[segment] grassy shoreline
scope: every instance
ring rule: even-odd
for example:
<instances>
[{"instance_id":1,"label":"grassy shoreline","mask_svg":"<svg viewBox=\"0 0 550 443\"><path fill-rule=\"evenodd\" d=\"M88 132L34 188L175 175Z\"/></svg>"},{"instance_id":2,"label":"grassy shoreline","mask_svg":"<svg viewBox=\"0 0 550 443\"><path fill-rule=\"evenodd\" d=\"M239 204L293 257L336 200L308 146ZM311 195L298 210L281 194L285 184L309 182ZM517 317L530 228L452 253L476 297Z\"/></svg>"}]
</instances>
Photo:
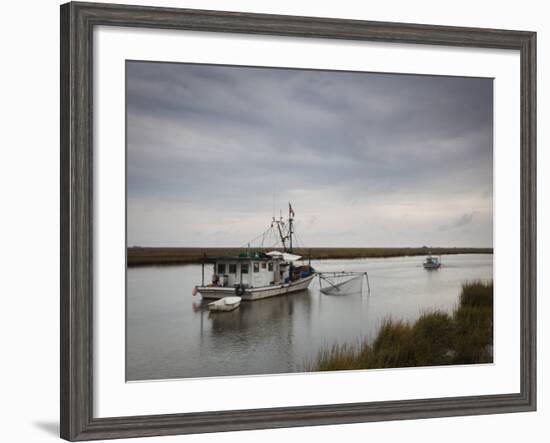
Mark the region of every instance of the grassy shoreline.
<instances>
[{"instance_id":1,"label":"grassy shoreline","mask_svg":"<svg viewBox=\"0 0 550 443\"><path fill-rule=\"evenodd\" d=\"M424 313L416 322L412 323L397 320L385 319L375 339L371 341L358 340L354 343L346 343L329 347L320 351L315 361L307 366L307 371L323 371L390 368L485 363L493 362L493 283L477 281L464 284L461 293L458 306L451 315L438 311Z\"/></svg>"},{"instance_id":2,"label":"grassy shoreline","mask_svg":"<svg viewBox=\"0 0 550 443\"><path fill-rule=\"evenodd\" d=\"M446 247L428 248L424 247L396 248L328 248L319 247L315 248L296 248L294 253L307 257L311 256L312 260L326 259L386 258L404 256L423 256L429 253L437 255L472 254L493 254L493 248L450 248ZM128 247L127 252L127 263L129 267L157 265L173 265L202 263L203 257L234 256L245 250L244 248L195 248L173 247Z\"/></svg>"}]
</instances>

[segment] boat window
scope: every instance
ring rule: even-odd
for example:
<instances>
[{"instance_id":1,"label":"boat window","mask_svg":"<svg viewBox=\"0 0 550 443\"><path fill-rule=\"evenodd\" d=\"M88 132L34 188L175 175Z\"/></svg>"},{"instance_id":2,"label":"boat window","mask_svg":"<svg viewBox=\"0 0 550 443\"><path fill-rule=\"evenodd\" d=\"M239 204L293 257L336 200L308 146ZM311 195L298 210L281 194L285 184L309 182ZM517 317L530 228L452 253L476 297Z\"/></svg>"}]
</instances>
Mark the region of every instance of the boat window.
<instances>
[{"instance_id":1,"label":"boat window","mask_svg":"<svg viewBox=\"0 0 550 443\"><path fill-rule=\"evenodd\" d=\"M226 268L226 264L218 264L218 274L225 274Z\"/></svg>"},{"instance_id":2,"label":"boat window","mask_svg":"<svg viewBox=\"0 0 550 443\"><path fill-rule=\"evenodd\" d=\"M241 274L247 274L248 272L249 265L244 263L242 264L241 265Z\"/></svg>"},{"instance_id":3,"label":"boat window","mask_svg":"<svg viewBox=\"0 0 550 443\"><path fill-rule=\"evenodd\" d=\"M254 262L253 265L253 272L259 272L259 264L258 262Z\"/></svg>"},{"instance_id":4,"label":"boat window","mask_svg":"<svg viewBox=\"0 0 550 443\"><path fill-rule=\"evenodd\" d=\"M262 262L261 264L261 268L264 269L266 269L267 264L265 263L267 262Z\"/></svg>"},{"instance_id":5,"label":"boat window","mask_svg":"<svg viewBox=\"0 0 550 443\"><path fill-rule=\"evenodd\" d=\"M273 270L273 262L269 262L268 265L268 271L272 272Z\"/></svg>"},{"instance_id":6,"label":"boat window","mask_svg":"<svg viewBox=\"0 0 550 443\"><path fill-rule=\"evenodd\" d=\"M232 274L236 274L236 268L237 268L236 264L229 264L229 273Z\"/></svg>"}]
</instances>

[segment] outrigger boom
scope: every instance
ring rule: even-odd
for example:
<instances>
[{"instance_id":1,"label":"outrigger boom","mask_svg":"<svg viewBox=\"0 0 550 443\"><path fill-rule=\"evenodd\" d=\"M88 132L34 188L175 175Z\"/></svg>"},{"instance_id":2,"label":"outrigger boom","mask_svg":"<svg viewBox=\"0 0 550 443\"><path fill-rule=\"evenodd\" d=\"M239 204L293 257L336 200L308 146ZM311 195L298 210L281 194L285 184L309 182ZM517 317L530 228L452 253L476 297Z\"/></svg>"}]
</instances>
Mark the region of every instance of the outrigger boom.
<instances>
[{"instance_id":1,"label":"outrigger boom","mask_svg":"<svg viewBox=\"0 0 550 443\"><path fill-rule=\"evenodd\" d=\"M334 272L317 272L319 279L320 291L325 294L332 295L341 295L352 292L348 290L350 286L355 283L359 283L361 290L356 292L362 292L362 282L365 277L367 284L367 291L370 295L370 284L368 274L366 271L336 271ZM329 287L322 288L322 282L328 283Z\"/></svg>"}]
</instances>

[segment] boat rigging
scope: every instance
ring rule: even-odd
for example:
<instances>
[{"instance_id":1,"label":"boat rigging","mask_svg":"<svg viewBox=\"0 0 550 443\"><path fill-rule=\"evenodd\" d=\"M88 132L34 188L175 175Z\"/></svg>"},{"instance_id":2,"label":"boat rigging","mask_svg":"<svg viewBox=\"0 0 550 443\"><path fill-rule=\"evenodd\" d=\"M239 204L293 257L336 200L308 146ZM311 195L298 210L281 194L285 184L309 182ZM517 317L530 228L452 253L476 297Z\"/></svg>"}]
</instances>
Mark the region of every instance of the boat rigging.
<instances>
[{"instance_id":1,"label":"boat rigging","mask_svg":"<svg viewBox=\"0 0 550 443\"><path fill-rule=\"evenodd\" d=\"M327 295L346 295L356 293L362 294L363 290L363 281L366 281L367 287L367 293L370 294L370 283L367 271L357 271L353 272L343 271L339 271L335 272L318 272L320 292ZM325 283L325 287L323 287L323 283Z\"/></svg>"}]
</instances>

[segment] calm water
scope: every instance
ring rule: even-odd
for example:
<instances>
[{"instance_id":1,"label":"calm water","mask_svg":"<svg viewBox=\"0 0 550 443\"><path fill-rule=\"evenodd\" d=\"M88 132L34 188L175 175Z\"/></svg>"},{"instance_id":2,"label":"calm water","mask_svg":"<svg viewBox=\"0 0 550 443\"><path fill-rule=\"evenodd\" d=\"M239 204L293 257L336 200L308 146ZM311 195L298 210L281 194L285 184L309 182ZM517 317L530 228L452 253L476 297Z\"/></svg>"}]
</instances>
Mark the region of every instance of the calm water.
<instances>
[{"instance_id":1,"label":"calm water","mask_svg":"<svg viewBox=\"0 0 550 443\"><path fill-rule=\"evenodd\" d=\"M191 295L192 287L201 282L201 266L197 265L134 268L128 269L127 314L127 380L134 380L277 373L303 371L306 364L314 359L320 349L333 344L354 341L361 337L373 338L384 318L415 320L424 310L439 309L450 312L456 306L462 282L475 279L492 280L493 255L456 255L442 257L443 267L436 271L426 271L421 266L423 257L405 257L384 259L334 260L311 262L317 270L368 271L371 291L367 293L365 283L363 293L343 296L322 295L319 291L318 278L304 292L251 302L243 302L237 310L227 313L210 313L200 297ZM210 276L212 270L208 267L205 275Z\"/></svg>"}]
</instances>

